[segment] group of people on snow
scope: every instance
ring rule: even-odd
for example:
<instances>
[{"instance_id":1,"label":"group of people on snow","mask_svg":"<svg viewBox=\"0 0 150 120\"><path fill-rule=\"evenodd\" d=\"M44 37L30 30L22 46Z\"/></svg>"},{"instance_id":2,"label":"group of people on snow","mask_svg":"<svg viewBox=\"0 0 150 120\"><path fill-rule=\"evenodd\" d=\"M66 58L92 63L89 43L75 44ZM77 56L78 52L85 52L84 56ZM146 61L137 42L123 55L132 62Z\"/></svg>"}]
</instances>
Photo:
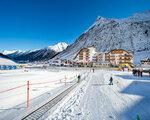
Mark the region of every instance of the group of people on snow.
<instances>
[{"instance_id":1,"label":"group of people on snow","mask_svg":"<svg viewBox=\"0 0 150 120\"><path fill-rule=\"evenodd\" d=\"M141 68L137 68L139 69L134 69L133 68L132 73L134 76L143 77L143 69Z\"/></svg>"}]
</instances>

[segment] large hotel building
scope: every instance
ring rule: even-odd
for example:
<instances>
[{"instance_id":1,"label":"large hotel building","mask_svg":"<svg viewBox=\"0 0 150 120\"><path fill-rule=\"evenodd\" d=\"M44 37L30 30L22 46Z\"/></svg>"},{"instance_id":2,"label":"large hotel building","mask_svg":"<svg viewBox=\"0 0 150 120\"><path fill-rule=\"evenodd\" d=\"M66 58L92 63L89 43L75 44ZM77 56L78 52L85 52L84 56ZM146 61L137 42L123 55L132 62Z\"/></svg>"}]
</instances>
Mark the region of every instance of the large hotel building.
<instances>
[{"instance_id":1,"label":"large hotel building","mask_svg":"<svg viewBox=\"0 0 150 120\"><path fill-rule=\"evenodd\" d=\"M83 48L81 49L76 56L75 59L76 62L81 64L83 65L87 65L93 63L101 64L101 65L105 64L115 66L120 66L118 65L124 63L131 64L132 64L133 60L133 54L130 52L125 50L119 49L115 49L108 52L97 53L95 48L93 46L89 46L91 47Z\"/></svg>"}]
</instances>

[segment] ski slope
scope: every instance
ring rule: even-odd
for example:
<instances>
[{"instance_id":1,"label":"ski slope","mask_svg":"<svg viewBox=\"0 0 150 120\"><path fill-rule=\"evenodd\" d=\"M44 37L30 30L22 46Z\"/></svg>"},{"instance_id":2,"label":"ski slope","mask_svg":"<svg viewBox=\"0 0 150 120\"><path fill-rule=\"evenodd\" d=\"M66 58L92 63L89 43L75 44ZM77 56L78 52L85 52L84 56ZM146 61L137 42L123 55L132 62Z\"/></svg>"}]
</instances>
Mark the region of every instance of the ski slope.
<instances>
[{"instance_id":1,"label":"ski slope","mask_svg":"<svg viewBox=\"0 0 150 120\"><path fill-rule=\"evenodd\" d=\"M150 78L146 73L143 78L131 76L133 75L132 74L127 72L111 71L103 70L96 70L96 72L95 73L91 73L89 77L81 83L79 87L75 90L66 98L63 101L57 108L53 114L45 115L45 119L43 116L43 119L50 120L135 120L138 113L141 119L142 120L149 120L150 116L150 83ZM114 81L114 85L108 85L110 76L113 76Z\"/></svg>"}]
</instances>

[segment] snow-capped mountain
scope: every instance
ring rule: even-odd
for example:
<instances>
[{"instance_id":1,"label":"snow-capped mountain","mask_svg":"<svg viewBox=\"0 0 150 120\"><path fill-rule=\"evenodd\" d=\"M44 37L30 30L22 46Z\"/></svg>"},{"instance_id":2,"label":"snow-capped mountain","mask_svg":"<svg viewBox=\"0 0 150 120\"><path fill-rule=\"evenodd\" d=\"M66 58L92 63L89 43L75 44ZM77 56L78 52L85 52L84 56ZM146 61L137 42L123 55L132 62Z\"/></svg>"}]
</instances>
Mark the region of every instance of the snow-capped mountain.
<instances>
[{"instance_id":1,"label":"snow-capped mountain","mask_svg":"<svg viewBox=\"0 0 150 120\"><path fill-rule=\"evenodd\" d=\"M60 52L66 49L67 48L67 44L63 42L57 44L56 45L47 47L42 49L34 50L25 51L25 52L15 50L11 51L5 51L2 53L17 61L21 61L25 62L24 61L28 62L35 61L50 59L52 58Z\"/></svg>"},{"instance_id":2,"label":"snow-capped mountain","mask_svg":"<svg viewBox=\"0 0 150 120\"><path fill-rule=\"evenodd\" d=\"M18 51L19 50L4 50L3 53L5 55L14 53Z\"/></svg>"},{"instance_id":3,"label":"snow-capped mountain","mask_svg":"<svg viewBox=\"0 0 150 120\"><path fill-rule=\"evenodd\" d=\"M81 48L93 45L95 46L97 51L100 52L105 52L109 51L113 49L123 49L135 52L140 54L140 52L144 51L146 52L147 50L150 58L149 50L150 52L150 11L146 11L148 12L134 14L134 15L124 19L109 19L101 17L98 17L92 26L76 39L76 41L71 45L67 47L67 49L56 56L55 55L54 59L59 59L57 58L64 59L73 59L77 53Z\"/></svg>"},{"instance_id":4,"label":"snow-capped mountain","mask_svg":"<svg viewBox=\"0 0 150 120\"><path fill-rule=\"evenodd\" d=\"M64 42L61 42L53 46L49 46L48 48L54 50L56 52L60 52L66 49L68 45Z\"/></svg>"},{"instance_id":5,"label":"snow-capped mountain","mask_svg":"<svg viewBox=\"0 0 150 120\"><path fill-rule=\"evenodd\" d=\"M134 22L141 21L149 21L150 19L150 10L149 10L147 11L146 11L142 13L136 13L132 16L126 19L123 20L133 22L136 21Z\"/></svg>"}]
</instances>

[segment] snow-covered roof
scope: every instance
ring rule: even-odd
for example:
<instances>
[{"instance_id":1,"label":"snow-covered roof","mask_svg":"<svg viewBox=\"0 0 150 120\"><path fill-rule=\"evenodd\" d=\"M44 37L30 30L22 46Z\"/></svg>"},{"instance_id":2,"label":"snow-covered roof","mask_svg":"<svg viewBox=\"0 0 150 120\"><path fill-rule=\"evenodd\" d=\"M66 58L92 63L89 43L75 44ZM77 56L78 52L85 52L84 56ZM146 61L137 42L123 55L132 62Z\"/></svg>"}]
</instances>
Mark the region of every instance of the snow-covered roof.
<instances>
[{"instance_id":1,"label":"snow-covered roof","mask_svg":"<svg viewBox=\"0 0 150 120\"><path fill-rule=\"evenodd\" d=\"M0 57L0 65L16 65L18 64L13 61L5 58L4 58Z\"/></svg>"}]
</instances>

